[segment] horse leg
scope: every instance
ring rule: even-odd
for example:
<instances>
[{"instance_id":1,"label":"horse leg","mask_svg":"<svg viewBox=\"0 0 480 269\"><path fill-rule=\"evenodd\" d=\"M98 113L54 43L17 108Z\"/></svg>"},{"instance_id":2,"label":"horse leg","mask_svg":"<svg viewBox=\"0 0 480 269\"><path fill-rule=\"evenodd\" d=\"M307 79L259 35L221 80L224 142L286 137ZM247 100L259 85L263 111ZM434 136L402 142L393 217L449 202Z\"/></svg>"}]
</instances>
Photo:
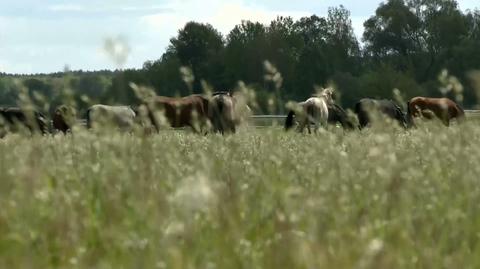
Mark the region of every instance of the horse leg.
<instances>
[{"instance_id":1,"label":"horse leg","mask_svg":"<svg viewBox=\"0 0 480 269\"><path fill-rule=\"evenodd\" d=\"M449 118L447 117L443 117L442 116L441 121L445 126L449 127Z\"/></svg>"},{"instance_id":2,"label":"horse leg","mask_svg":"<svg viewBox=\"0 0 480 269\"><path fill-rule=\"evenodd\" d=\"M316 122L314 124L314 134L317 134L320 126L319 127L320 123Z\"/></svg>"},{"instance_id":3,"label":"horse leg","mask_svg":"<svg viewBox=\"0 0 480 269\"><path fill-rule=\"evenodd\" d=\"M189 127L190 125L190 127L194 133L199 134L201 133L201 130L198 130L202 128L197 128L196 124L190 122L188 125Z\"/></svg>"},{"instance_id":4,"label":"horse leg","mask_svg":"<svg viewBox=\"0 0 480 269\"><path fill-rule=\"evenodd\" d=\"M321 121L321 125L326 131L328 127L328 115L327 117L322 119ZM343 127L343 123L341 121L341 123Z\"/></svg>"},{"instance_id":5,"label":"horse leg","mask_svg":"<svg viewBox=\"0 0 480 269\"><path fill-rule=\"evenodd\" d=\"M303 133L304 128L305 126L303 122L299 124L297 128L297 130L299 133Z\"/></svg>"}]
</instances>

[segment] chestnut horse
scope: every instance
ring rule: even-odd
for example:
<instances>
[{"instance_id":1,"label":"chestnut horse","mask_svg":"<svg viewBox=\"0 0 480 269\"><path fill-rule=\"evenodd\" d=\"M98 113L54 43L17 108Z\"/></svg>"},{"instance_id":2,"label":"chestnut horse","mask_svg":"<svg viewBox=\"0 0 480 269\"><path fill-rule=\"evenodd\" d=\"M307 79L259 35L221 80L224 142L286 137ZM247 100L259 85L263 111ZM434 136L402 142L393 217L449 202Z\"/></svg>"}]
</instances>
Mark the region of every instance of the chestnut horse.
<instances>
[{"instance_id":1,"label":"chestnut horse","mask_svg":"<svg viewBox=\"0 0 480 269\"><path fill-rule=\"evenodd\" d=\"M176 98L174 97L156 96L147 101L145 104L148 110L148 117L158 132L161 126L166 124L167 122L162 122L162 119L166 119L171 127L175 128L186 127L191 127L194 132L200 132L205 129L206 126L209 119L209 99L201 95L191 95L189 96Z\"/></svg>"},{"instance_id":2,"label":"chestnut horse","mask_svg":"<svg viewBox=\"0 0 480 269\"><path fill-rule=\"evenodd\" d=\"M436 116L439 119L447 126L449 126L451 120L456 118L457 122L463 120L465 116L464 110L455 102L447 98L437 98L417 97L413 97L407 104L408 109L407 116L410 123L414 125L413 118L418 117L423 117L427 119L431 119Z\"/></svg>"}]
</instances>

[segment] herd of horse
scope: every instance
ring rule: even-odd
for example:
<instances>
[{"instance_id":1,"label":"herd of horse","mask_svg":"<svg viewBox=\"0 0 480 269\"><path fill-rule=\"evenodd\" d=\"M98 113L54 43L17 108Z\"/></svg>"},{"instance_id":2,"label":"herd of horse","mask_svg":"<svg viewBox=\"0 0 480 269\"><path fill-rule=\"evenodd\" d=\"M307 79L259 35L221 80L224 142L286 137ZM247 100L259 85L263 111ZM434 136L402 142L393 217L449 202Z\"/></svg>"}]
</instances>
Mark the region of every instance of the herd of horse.
<instances>
[{"instance_id":1,"label":"herd of horse","mask_svg":"<svg viewBox=\"0 0 480 269\"><path fill-rule=\"evenodd\" d=\"M193 131L200 133L209 130L221 133L230 132L234 133L240 120L238 111L235 107L237 102L235 97L229 92L216 92L209 95L196 94L183 97L173 97L157 96L149 98L136 107L124 106L113 106L98 104L92 106L87 109L85 115L87 128L92 129L108 126L124 130L133 130L136 124L146 125L158 131L164 126L169 126L174 128L191 127ZM31 132L38 132L45 134L51 131L67 133L78 123L76 110L72 106L60 105L53 112L51 118L51 124L45 115L32 108L26 108L12 107L0 108L0 126L6 127L11 131L21 128L27 129Z\"/></svg>"},{"instance_id":2,"label":"herd of horse","mask_svg":"<svg viewBox=\"0 0 480 269\"><path fill-rule=\"evenodd\" d=\"M235 133L242 117L239 111L251 111L246 104L237 102L237 98L229 92L217 92L209 95L196 94L183 97L174 97L156 96L145 99L138 107L122 106L94 105L87 109L85 116L88 128L97 128L110 125L123 130L131 130L135 125L148 126L159 132L166 125L174 128L189 127L195 132L204 133L209 130L223 134L228 132ZM327 88L317 95L313 96L298 104L290 110L286 118L284 128L289 131L297 124L297 131L302 133L306 127L309 132L317 132L321 126L325 127L329 124L340 124L345 130L362 129L372 124L373 115L382 115L395 121L404 128L415 126L414 118L421 117L427 119L437 118L448 127L452 119L460 121L466 117L462 108L453 101L447 98L438 98L416 97L407 102L407 113L391 100L382 100L367 98L361 99L355 104L354 111L357 119L353 119L345 110L334 102L332 89ZM50 124L46 116L32 108L24 108L12 107L0 108L0 120L1 126L11 128L20 126L26 128L32 132L38 132L45 134L51 131L67 133L71 131L73 127L78 121L76 111L73 107L61 105L53 111Z\"/></svg>"},{"instance_id":3,"label":"herd of horse","mask_svg":"<svg viewBox=\"0 0 480 269\"><path fill-rule=\"evenodd\" d=\"M465 112L459 105L450 99L444 98L414 97L406 103L407 111L406 113L394 101L385 99L380 100L368 98L364 98L358 101L355 105L354 110L357 120L353 120L348 115L345 110L333 102L332 95L332 90L326 89L321 94L312 97L303 102L299 103L296 109L290 110L285 121L285 130L293 128L296 119L298 126L296 131L303 132L305 126L311 134L311 126L314 125L314 132L318 130L319 126L323 125L339 123L345 129L362 129L371 125L374 115L380 115L391 119L395 121L401 126L405 128L415 127L415 119L420 117L429 120L436 118L440 120L444 125L449 126L452 119L461 122L465 117Z\"/></svg>"}]
</instances>

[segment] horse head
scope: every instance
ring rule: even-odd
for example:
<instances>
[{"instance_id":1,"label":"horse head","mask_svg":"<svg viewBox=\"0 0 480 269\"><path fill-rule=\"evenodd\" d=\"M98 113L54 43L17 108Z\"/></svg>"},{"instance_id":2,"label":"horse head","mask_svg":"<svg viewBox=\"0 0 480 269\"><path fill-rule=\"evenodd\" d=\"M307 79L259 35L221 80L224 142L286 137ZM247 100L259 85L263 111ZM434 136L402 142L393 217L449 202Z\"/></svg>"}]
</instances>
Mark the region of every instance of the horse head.
<instances>
[{"instance_id":1,"label":"horse head","mask_svg":"<svg viewBox=\"0 0 480 269\"><path fill-rule=\"evenodd\" d=\"M328 88L323 89L319 95L319 97L323 97L327 102L328 103L333 103L333 101L334 89L330 87Z\"/></svg>"}]
</instances>

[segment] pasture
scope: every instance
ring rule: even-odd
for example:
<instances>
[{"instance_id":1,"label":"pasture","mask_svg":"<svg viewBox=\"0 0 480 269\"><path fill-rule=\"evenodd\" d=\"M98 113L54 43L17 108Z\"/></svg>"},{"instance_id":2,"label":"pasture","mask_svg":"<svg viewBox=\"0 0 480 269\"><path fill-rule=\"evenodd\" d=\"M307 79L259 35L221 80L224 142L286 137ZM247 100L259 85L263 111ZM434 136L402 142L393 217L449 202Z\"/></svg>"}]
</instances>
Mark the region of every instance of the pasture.
<instances>
[{"instance_id":1,"label":"pasture","mask_svg":"<svg viewBox=\"0 0 480 269\"><path fill-rule=\"evenodd\" d=\"M480 226L480 187L478 182L480 173L480 128L475 120L471 120L464 124L448 128L432 122L410 130L380 126L363 131L347 132L333 127L316 135L302 135L294 132L286 133L278 128L241 128L236 135L196 135L190 132L165 131L149 136L116 133L100 134L80 130L73 135L33 136L9 135L0 141L0 268L453 268L476 268L480 266L479 230Z\"/></svg>"}]
</instances>

